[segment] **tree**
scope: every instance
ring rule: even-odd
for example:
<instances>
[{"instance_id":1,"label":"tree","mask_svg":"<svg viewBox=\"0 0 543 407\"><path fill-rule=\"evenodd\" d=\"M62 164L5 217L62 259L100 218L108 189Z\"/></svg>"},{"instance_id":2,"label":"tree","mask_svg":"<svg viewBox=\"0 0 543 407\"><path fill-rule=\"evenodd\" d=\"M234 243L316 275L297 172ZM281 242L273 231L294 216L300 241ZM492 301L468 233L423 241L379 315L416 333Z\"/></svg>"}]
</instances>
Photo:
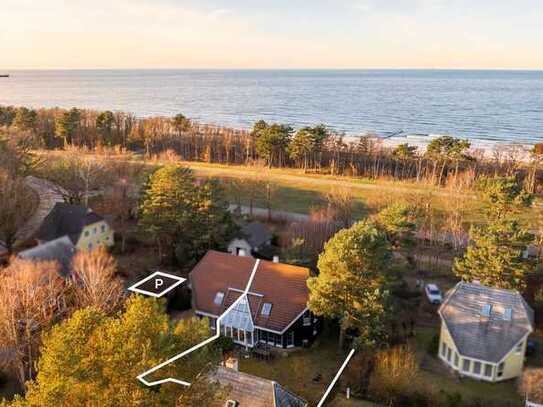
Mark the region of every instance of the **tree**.
<instances>
[{"instance_id":1,"label":"tree","mask_svg":"<svg viewBox=\"0 0 543 407\"><path fill-rule=\"evenodd\" d=\"M26 108L27 107L22 107L18 109L14 119L13 125L22 131L29 131L33 132L36 130L37 122L37 113L35 110Z\"/></svg>"},{"instance_id":2,"label":"tree","mask_svg":"<svg viewBox=\"0 0 543 407\"><path fill-rule=\"evenodd\" d=\"M114 114L110 111L104 111L97 116L96 123L96 129L101 138L102 143L108 146L113 146L113 128L115 121Z\"/></svg>"},{"instance_id":3,"label":"tree","mask_svg":"<svg viewBox=\"0 0 543 407\"><path fill-rule=\"evenodd\" d=\"M283 163L283 159L292 134L292 129L289 125L273 124L260 130L256 134L256 149L258 154L266 160L270 169L275 161L281 166Z\"/></svg>"},{"instance_id":4,"label":"tree","mask_svg":"<svg viewBox=\"0 0 543 407\"><path fill-rule=\"evenodd\" d=\"M205 181L201 185L197 185L190 169L179 166L170 165L160 168L150 176L144 188L142 199L140 205L140 225L142 229L149 233L155 238L159 251L159 257L163 257L163 248L169 246L171 250L171 259L178 258L186 267L206 251L213 248L223 248L236 231L228 209L228 205L216 181Z\"/></svg>"},{"instance_id":5,"label":"tree","mask_svg":"<svg viewBox=\"0 0 543 407\"><path fill-rule=\"evenodd\" d=\"M3 170L11 176L24 176L28 175L42 164L43 160L37 158L35 154L32 151L32 141L30 137L6 138L0 131L0 170Z\"/></svg>"},{"instance_id":6,"label":"tree","mask_svg":"<svg viewBox=\"0 0 543 407\"><path fill-rule=\"evenodd\" d=\"M334 220L344 227L347 228L351 226L353 221L353 215L354 197L351 190L347 188L334 188L326 194L326 198L328 206L329 213Z\"/></svg>"},{"instance_id":7,"label":"tree","mask_svg":"<svg viewBox=\"0 0 543 407\"><path fill-rule=\"evenodd\" d=\"M402 249L411 247L414 242L418 215L415 209L409 205L404 203L395 203L386 207L379 212L376 217L376 222L385 232L389 241L395 249Z\"/></svg>"},{"instance_id":8,"label":"tree","mask_svg":"<svg viewBox=\"0 0 543 407\"><path fill-rule=\"evenodd\" d=\"M533 195L527 192L517 180L515 177L481 177L478 183L478 190L480 198L485 207L485 214L488 219L502 219L516 214L519 210L531 206L533 199Z\"/></svg>"},{"instance_id":9,"label":"tree","mask_svg":"<svg viewBox=\"0 0 543 407\"><path fill-rule=\"evenodd\" d=\"M13 178L0 172L0 241L2 241L10 254L17 239L17 234L30 218L35 209L36 199L31 191L25 184L23 179L19 178Z\"/></svg>"},{"instance_id":10,"label":"tree","mask_svg":"<svg viewBox=\"0 0 543 407\"><path fill-rule=\"evenodd\" d=\"M357 343L364 346L380 345L385 340L386 304L387 294L385 276L392 255L390 246L384 233L367 220L355 224L349 229L339 230L326 244L323 253L319 256L318 265L319 275L308 280L308 285L310 292L308 306L313 313L331 318L338 318L340 322L340 347L343 346L345 330L354 329L359 333Z\"/></svg>"},{"instance_id":11,"label":"tree","mask_svg":"<svg viewBox=\"0 0 543 407\"><path fill-rule=\"evenodd\" d=\"M122 283L116 275L117 269L117 265L115 259L108 253L104 247L99 247L91 251L79 251L73 259L72 264L72 271L71 278L73 282L72 286L77 308L83 308L91 306L102 312L109 313L117 309L123 297L123 292L124 288Z\"/></svg>"},{"instance_id":12,"label":"tree","mask_svg":"<svg viewBox=\"0 0 543 407\"><path fill-rule=\"evenodd\" d=\"M533 368L525 370L519 382L519 391L523 398L526 397L528 401L535 403L543 402L543 368Z\"/></svg>"},{"instance_id":13,"label":"tree","mask_svg":"<svg viewBox=\"0 0 543 407\"><path fill-rule=\"evenodd\" d=\"M135 406L175 405L177 398L184 393L180 385L164 384L157 388L141 386L136 377L143 372L181 351L189 348L210 336L207 320L194 318L171 324L162 301L135 296L127 300L125 312L115 316L108 316L92 307L77 311L71 317L53 328L43 339L42 355L38 363L36 380L28 384L28 390L24 398L17 397L12 407L33 406L73 406L77 405L98 406ZM204 391L197 383L204 377L209 364L217 360L219 350L213 346L206 346L194 359L189 356L181 363L173 363L153 374L158 378L173 377L195 382L194 391Z\"/></svg>"},{"instance_id":14,"label":"tree","mask_svg":"<svg viewBox=\"0 0 543 407\"><path fill-rule=\"evenodd\" d=\"M177 114L173 119L173 124L178 133L180 134L189 130L191 126L191 121L182 114Z\"/></svg>"},{"instance_id":15,"label":"tree","mask_svg":"<svg viewBox=\"0 0 543 407\"><path fill-rule=\"evenodd\" d=\"M121 160L111 162L107 165L106 170L113 182L104 190L104 200L105 212L112 216L115 223L115 231L121 236L121 253L125 253L126 243L126 237L129 227L129 220L134 217L137 207L140 192L142 173L143 175L144 165L136 162Z\"/></svg>"},{"instance_id":16,"label":"tree","mask_svg":"<svg viewBox=\"0 0 543 407\"><path fill-rule=\"evenodd\" d=\"M472 226L470 230L470 243L463 257L455 259L453 270L458 277L465 281L479 280L484 285L508 289L521 290L525 288L525 277L536 269L532 261L524 258L523 254L528 244L532 241L533 237L522 228L516 220L510 219L495 219L482 226Z\"/></svg>"},{"instance_id":17,"label":"tree","mask_svg":"<svg viewBox=\"0 0 543 407\"><path fill-rule=\"evenodd\" d=\"M398 158L402 160L406 160L416 158L417 146L411 146L406 143L402 143L404 144L399 144L392 152L393 156Z\"/></svg>"},{"instance_id":18,"label":"tree","mask_svg":"<svg viewBox=\"0 0 543 407\"><path fill-rule=\"evenodd\" d=\"M87 207L90 191L102 188L108 180L108 175L101 160L95 157L87 156L80 156L74 152L73 154L51 162L43 171L43 176L53 182L56 186L57 192L61 194L66 202L73 204L81 204Z\"/></svg>"},{"instance_id":19,"label":"tree","mask_svg":"<svg viewBox=\"0 0 543 407\"><path fill-rule=\"evenodd\" d=\"M25 260L17 259L12 261L10 265L0 273L0 290L2 297L0 304L0 348L8 351L2 357L8 355L8 359L1 361L14 373L18 380L19 386L23 389L25 382L34 377L34 365L37 358L41 337L41 333L49 329L52 324L67 311L64 294L65 286L64 281L59 274L59 265L55 262L36 262Z\"/></svg>"},{"instance_id":20,"label":"tree","mask_svg":"<svg viewBox=\"0 0 543 407\"><path fill-rule=\"evenodd\" d=\"M315 161L314 157L321 152L328 135L327 128L323 125L319 125L314 127L306 127L299 129L289 143L288 148L288 152L291 159L298 161L302 160L304 171L306 171L309 164Z\"/></svg>"},{"instance_id":21,"label":"tree","mask_svg":"<svg viewBox=\"0 0 543 407\"><path fill-rule=\"evenodd\" d=\"M75 137L79 135L81 123L81 111L76 108L72 108L71 110L64 112L56 122L56 129L58 136L62 138L65 146L70 145L73 143Z\"/></svg>"},{"instance_id":22,"label":"tree","mask_svg":"<svg viewBox=\"0 0 543 407\"><path fill-rule=\"evenodd\" d=\"M471 160L472 158L467 154L467 150L470 148L471 144L468 140L463 140L448 136L442 136L432 140L427 147L425 155L430 159L434 161L434 172L433 176L435 180L437 166L440 161L442 165L437 184L441 184L442 179L445 168L448 162L455 162L455 179L458 173L458 168L461 161Z\"/></svg>"}]
</instances>

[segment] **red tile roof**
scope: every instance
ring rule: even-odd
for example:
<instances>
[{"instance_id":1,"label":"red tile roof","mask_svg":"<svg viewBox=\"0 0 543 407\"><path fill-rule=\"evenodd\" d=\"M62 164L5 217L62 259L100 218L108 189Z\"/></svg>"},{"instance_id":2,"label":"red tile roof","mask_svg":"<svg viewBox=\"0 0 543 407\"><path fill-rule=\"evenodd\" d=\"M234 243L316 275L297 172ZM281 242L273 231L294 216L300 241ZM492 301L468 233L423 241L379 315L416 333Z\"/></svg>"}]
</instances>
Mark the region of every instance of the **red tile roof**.
<instances>
[{"instance_id":1,"label":"red tile roof","mask_svg":"<svg viewBox=\"0 0 543 407\"><path fill-rule=\"evenodd\" d=\"M286 329L306 308L309 293L306 283L309 276L309 269L285 264L260 260L254 279L249 289L248 299L254 324L258 327L280 332ZM241 257L215 251L209 251L200 261L191 272L191 280L195 307L197 311L219 316L237 299L245 289L257 260L250 257ZM261 310L264 303L272 303L270 317L262 316ZM224 292L224 301L219 305L213 303L217 292Z\"/></svg>"}]
</instances>

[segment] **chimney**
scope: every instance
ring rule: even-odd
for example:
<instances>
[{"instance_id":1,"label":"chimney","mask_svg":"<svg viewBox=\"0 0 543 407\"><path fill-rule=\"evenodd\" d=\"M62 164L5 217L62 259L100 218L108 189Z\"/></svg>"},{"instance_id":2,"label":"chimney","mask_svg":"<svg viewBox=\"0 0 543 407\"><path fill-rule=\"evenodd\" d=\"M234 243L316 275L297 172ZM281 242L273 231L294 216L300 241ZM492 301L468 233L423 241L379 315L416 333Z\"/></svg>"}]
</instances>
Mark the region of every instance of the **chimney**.
<instances>
[{"instance_id":1,"label":"chimney","mask_svg":"<svg viewBox=\"0 0 543 407\"><path fill-rule=\"evenodd\" d=\"M273 257L273 263L279 263L279 256L275 255Z\"/></svg>"}]
</instances>

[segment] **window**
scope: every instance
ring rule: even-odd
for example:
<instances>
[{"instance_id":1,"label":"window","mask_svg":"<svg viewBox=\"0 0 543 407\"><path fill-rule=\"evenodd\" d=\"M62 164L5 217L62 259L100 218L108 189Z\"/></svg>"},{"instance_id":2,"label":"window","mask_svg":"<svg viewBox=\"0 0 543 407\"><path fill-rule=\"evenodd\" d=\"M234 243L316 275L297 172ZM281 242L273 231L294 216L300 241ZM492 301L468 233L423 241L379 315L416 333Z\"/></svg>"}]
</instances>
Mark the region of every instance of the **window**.
<instances>
[{"instance_id":1,"label":"window","mask_svg":"<svg viewBox=\"0 0 543 407\"><path fill-rule=\"evenodd\" d=\"M87 229L84 233L85 237L88 237L89 236L89 232Z\"/></svg>"},{"instance_id":2,"label":"window","mask_svg":"<svg viewBox=\"0 0 543 407\"><path fill-rule=\"evenodd\" d=\"M271 312L272 304L270 303L264 303L262 307L261 313L262 315L267 317L269 316Z\"/></svg>"},{"instance_id":3,"label":"window","mask_svg":"<svg viewBox=\"0 0 543 407\"><path fill-rule=\"evenodd\" d=\"M489 317L491 312L492 306L489 304L484 304L482 308L481 315L485 317Z\"/></svg>"},{"instance_id":4,"label":"window","mask_svg":"<svg viewBox=\"0 0 543 407\"><path fill-rule=\"evenodd\" d=\"M523 349L524 341L522 341L516 345L515 349L515 353L517 354L521 354Z\"/></svg>"},{"instance_id":5,"label":"window","mask_svg":"<svg viewBox=\"0 0 543 407\"><path fill-rule=\"evenodd\" d=\"M106 225L101 225L101 231L102 233L105 232L106 228Z\"/></svg>"},{"instance_id":6,"label":"window","mask_svg":"<svg viewBox=\"0 0 543 407\"><path fill-rule=\"evenodd\" d=\"M291 331L286 334L286 347L289 348L294 347L294 331Z\"/></svg>"},{"instance_id":7,"label":"window","mask_svg":"<svg viewBox=\"0 0 543 407\"><path fill-rule=\"evenodd\" d=\"M489 364L485 364L484 376L485 375L487 377L491 377L492 375L493 366Z\"/></svg>"},{"instance_id":8,"label":"window","mask_svg":"<svg viewBox=\"0 0 543 407\"><path fill-rule=\"evenodd\" d=\"M463 363L462 370L466 372L469 372L470 370L471 361L468 359L463 359Z\"/></svg>"},{"instance_id":9,"label":"window","mask_svg":"<svg viewBox=\"0 0 543 407\"><path fill-rule=\"evenodd\" d=\"M497 370L497 377L502 377L504 372L504 362L502 362L498 365Z\"/></svg>"},{"instance_id":10,"label":"window","mask_svg":"<svg viewBox=\"0 0 543 407\"><path fill-rule=\"evenodd\" d=\"M442 341L441 348L441 354L444 358L446 356L447 346L444 341L443 343Z\"/></svg>"},{"instance_id":11,"label":"window","mask_svg":"<svg viewBox=\"0 0 543 407\"><path fill-rule=\"evenodd\" d=\"M268 333L265 331L260 331L260 341L265 342L267 342L268 337Z\"/></svg>"},{"instance_id":12,"label":"window","mask_svg":"<svg viewBox=\"0 0 543 407\"><path fill-rule=\"evenodd\" d=\"M224 297L224 293L219 291L219 292L216 293L214 300L214 304L219 305L221 305L223 301Z\"/></svg>"},{"instance_id":13,"label":"window","mask_svg":"<svg viewBox=\"0 0 543 407\"><path fill-rule=\"evenodd\" d=\"M511 321L512 319L512 309L510 308L505 308L503 315L503 319L507 321Z\"/></svg>"},{"instance_id":14,"label":"window","mask_svg":"<svg viewBox=\"0 0 543 407\"><path fill-rule=\"evenodd\" d=\"M454 360L454 366L457 367L458 367L459 363L459 357L457 353L455 351Z\"/></svg>"},{"instance_id":15,"label":"window","mask_svg":"<svg viewBox=\"0 0 543 407\"><path fill-rule=\"evenodd\" d=\"M306 313L304 313L303 320L303 326L310 326L311 324L311 315L310 311L306 311Z\"/></svg>"},{"instance_id":16,"label":"window","mask_svg":"<svg viewBox=\"0 0 543 407\"><path fill-rule=\"evenodd\" d=\"M481 362L476 361L474 362L473 373L479 375L481 374Z\"/></svg>"},{"instance_id":17,"label":"window","mask_svg":"<svg viewBox=\"0 0 543 407\"><path fill-rule=\"evenodd\" d=\"M447 348L447 361L450 362L451 362L452 352L451 348Z\"/></svg>"},{"instance_id":18,"label":"window","mask_svg":"<svg viewBox=\"0 0 543 407\"><path fill-rule=\"evenodd\" d=\"M97 229L95 226L93 229L93 234L96 234L97 233Z\"/></svg>"},{"instance_id":19,"label":"window","mask_svg":"<svg viewBox=\"0 0 543 407\"><path fill-rule=\"evenodd\" d=\"M209 323L209 326L211 330L215 330L216 328L216 320L214 318L210 318L208 319Z\"/></svg>"}]
</instances>

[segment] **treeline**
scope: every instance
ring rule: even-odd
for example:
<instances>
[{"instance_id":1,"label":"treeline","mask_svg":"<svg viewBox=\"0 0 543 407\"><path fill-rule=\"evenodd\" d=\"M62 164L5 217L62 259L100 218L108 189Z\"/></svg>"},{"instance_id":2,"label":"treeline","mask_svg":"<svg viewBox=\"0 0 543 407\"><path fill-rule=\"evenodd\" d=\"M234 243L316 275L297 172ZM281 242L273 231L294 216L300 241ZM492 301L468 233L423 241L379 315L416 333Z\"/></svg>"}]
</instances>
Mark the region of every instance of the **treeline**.
<instances>
[{"instance_id":1,"label":"treeline","mask_svg":"<svg viewBox=\"0 0 543 407\"><path fill-rule=\"evenodd\" d=\"M143 152L148 156L159 155L165 152L174 153L182 160L225 164L248 165L262 160L270 167L299 168L309 172L366 177L373 179L382 178L430 183L438 185L452 184L459 187L469 186L482 175L518 176L529 192L536 192L543 155L536 153L537 148L529 154L512 146L503 146L493 152L492 156L483 156L482 152L471 152L469 141L446 136L434 139L424 151L404 143L394 148L384 145L379 138L372 136L350 138L323 125L295 129L285 124L269 124L263 121L256 122L252 130L235 129L201 124L187 118L181 114L171 117L153 117L139 118L130 113L79 109L29 109L24 107L0 106L0 127L10 136L25 134L30 136L37 147L49 149L61 148L70 145L92 149L105 146Z\"/></svg>"}]
</instances>

